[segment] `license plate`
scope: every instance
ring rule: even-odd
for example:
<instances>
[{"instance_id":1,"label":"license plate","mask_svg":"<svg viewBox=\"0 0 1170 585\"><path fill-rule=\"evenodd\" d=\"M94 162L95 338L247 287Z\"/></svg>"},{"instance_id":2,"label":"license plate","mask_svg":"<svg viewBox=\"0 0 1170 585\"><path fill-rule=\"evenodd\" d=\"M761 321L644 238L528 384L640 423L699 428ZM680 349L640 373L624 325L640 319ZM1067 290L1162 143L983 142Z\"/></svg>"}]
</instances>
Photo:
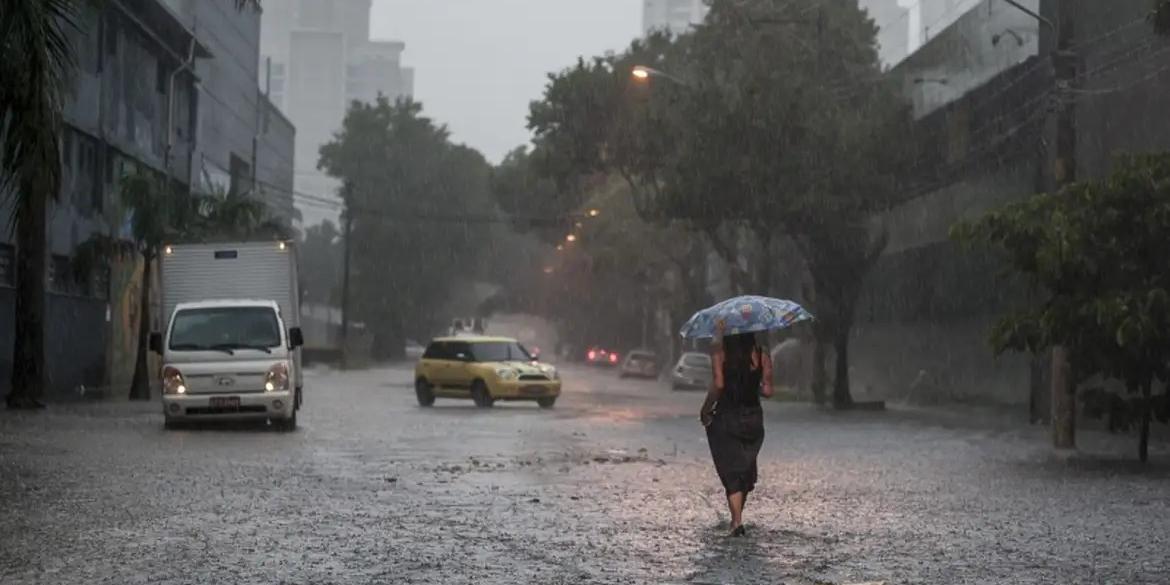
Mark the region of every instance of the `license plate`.
<instances>
[{"instance_id":1,"label":"license plate","mask_svg":"<svg viewBox=\"0 0 1170 585\"><path fill-rule=\"evenodd\" d=\"M529 386L522 388L521 393L528 395L535 395L544 394L546 391L544 387L538 386Z\"/></svg>"},{"instance_id":2,"label":"license plate","mask_svg":"<svg viewBox=\"0 0 1170 585\"><path fill-rule=\"evenodd\" d=\"M240 397L212 397L210 400L210 408L237 409L240 407Z\"/></svg>"}]
</instances>

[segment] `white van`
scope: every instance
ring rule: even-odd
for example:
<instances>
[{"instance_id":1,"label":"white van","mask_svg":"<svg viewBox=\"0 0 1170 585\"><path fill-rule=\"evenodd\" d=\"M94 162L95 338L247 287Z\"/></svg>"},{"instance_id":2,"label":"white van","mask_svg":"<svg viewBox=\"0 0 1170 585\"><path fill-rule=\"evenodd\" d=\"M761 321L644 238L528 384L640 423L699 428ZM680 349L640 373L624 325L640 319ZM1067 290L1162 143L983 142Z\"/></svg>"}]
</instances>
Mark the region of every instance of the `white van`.
<instances>
[{"instance_id":1,"label":"white van","mask_svg":"<svg viewBox=\"0 0 1170 585\"><path fill-rule=\"evenodd\" d=\"M303 391L300 350L304 342L299 324L295 255L289 242L202 244L166 246L161 263L162 294L168 317L166 332L151 334L151 349L162 356L162 406L168 428L178 422L213 419L265 419L284 429L295 429Z\"/></svg>"}]
</instances>

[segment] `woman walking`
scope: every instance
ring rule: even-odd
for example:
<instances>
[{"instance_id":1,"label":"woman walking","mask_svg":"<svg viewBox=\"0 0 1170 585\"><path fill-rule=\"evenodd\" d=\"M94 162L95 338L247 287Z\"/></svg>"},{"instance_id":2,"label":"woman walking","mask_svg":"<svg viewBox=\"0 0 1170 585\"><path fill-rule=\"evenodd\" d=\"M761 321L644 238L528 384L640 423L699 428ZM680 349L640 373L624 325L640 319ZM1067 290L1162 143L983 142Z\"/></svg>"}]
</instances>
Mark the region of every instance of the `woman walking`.
<instances>
[{"instance_id":1,"label":"woman walking","mask_svg":"<svg viewBox=\"0 0 1170 585\"><path fill-rule=\"evenodd\" d=\"M773 393L771 360L768 352L757 344L753 332L723 336L713 355L713 384L700 413L700 420L706 428L709 445L718 475L725 489L731 516L731 536L742 536L746 534L742 516L748 495L754 489L757 479L757 457L764 438L764 431L760 396L770 397ZM722 323L717 327L722 335Z\"/></svg>"}]
</instances>

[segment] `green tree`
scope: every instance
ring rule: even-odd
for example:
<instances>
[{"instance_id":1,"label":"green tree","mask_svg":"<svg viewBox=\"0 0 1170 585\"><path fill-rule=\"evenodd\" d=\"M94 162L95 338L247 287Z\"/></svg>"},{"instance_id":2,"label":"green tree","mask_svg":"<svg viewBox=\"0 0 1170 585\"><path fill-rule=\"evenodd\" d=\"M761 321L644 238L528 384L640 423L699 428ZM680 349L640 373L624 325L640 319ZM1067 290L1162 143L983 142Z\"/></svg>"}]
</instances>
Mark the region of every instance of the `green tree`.
<instances>
[{"instance_id":1,"label":"green tree","mask_svg":"<svg viewBox=\"0 0 1170 585\"><path fill-rule=\"evenodd\" d=\"M1130 404L1140 415L1139 457L1144 461L1148 458L1149 425L1155 415L1165 423L1170 416L1166 395L1153 396L1154 385L1164 386L1170 379L1170 259L1164 252L1165 235L1170 228L1170 155L1146 155L1121 158L1114 173L1104 180L1074 184L1055 194L1040 195L1007 206L973 222L958 224L952 230L953 237L968 244L986 243L1005 253L1010 268L1028 277L1042 291L1035 304L1003 316L992 330L991 341L996 352L1013 351L1038 353L1058 345L1068 347L1072 388L1097 376L1120 381L1134 397Z\"/></svg>"},{"instance_id":2,"label":"green tree","mask_svg":"<svg viewBox=\"0 0 1170 585\"><path fill-rule=\"evenodd\" d=\"M62 128L62 109L74 61L66 30L74 25L78 2L71 0L8 0L0 4L0 189L13 204L10 225L15 227L17 247L16 266L17 280L13 366L10 391L6 399L9 408L33 408L42 406L37 400L43 393L45 378L45 350L44 327L46 311L47 204L59 196L61 177L59 142Z\"/></svg>"},{"instance_id":3,"label":"green tree","mask_svg":"<svg viewBox=\"0 0 1170 585\"><path fill-rule=\"evenodd\" d=\"M422 115L422 105L407 99L393 102L381 96L374 104L353 103L333 141L321 147L320 168L348 185L343 193L347 210L353 216L351 254L351 304L356 317L373 330L375 358L400 358L406 337L426 338L447 318L440 313L452 287L471 285L477 258L491 251L487 223L494 215L489 186L490 166L476 150L451 143L448 131Z\"/></svg>"},{"instance_id":4,"label":"green tree","mask_svg":"<svg viewBox=\"0 0 1170 585\"><path fill-rule=\"evenodd\" d=\"M325 221L320 224L307 227L299 244L301 269L299 274L302 299L308 302L334 305L338 304L341 269L343 261L343 242L336 226L331 221Z\"/></svg>"},{"instance_id":5,"label":"green tree","mask_svg":"<svg viewBox=\"0 0 1170 585\"><path fill-rule=\"evenodd\" d=\"M877 56L875 24L854 4L768 1L749 4L716 0L705 23L677 40L661 36L634 43L626 53L577 65L552 77L541 102L533 104L530 119L538 148L549 149L550 177L579 177L606 170L617 172L631 184L640 215L656 221L679 221L702 234L731 269L734 289L768 294L776 285L776 250L781 237L795 241L809 271L811 306L818 319L818 342L834 346L838 364L832 401L841 408L852 404L848 375L848 343L858 296L866 273L884 247L884 235L871 227L872 214L896 202L913 158L910 109L883 76ZM666 72L639 83L629 75L636 64ZM793 21L792 14L812 15Z\"/></svg>"}]
</instances>

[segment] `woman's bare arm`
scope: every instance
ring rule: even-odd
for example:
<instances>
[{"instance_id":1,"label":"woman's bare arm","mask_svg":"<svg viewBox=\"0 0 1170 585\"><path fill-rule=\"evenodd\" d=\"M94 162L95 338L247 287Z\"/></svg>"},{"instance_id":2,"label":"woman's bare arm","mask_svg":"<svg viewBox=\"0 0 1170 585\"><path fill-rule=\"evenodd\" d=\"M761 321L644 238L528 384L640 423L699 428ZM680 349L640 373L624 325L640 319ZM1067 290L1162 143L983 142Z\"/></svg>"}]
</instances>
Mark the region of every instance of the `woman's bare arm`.
<instances>
[{"instance_id":1,"label":"woman's bare arm","mask_svg":"<svg viewBox=\"0 0 1170 585\"><path fill-rule=\"evenodd\" d=\"M773 378L773 366L771 356L761 350L760 358L762 369L762 381L761 394L765 397L770 397L774 395Z\"/></svg>"},{"instance_id":2,"label":"woman's bare arm","mask_svg":"<svg viewBox=\"0 0 1170 585\"><path fill-rule=\"evenodd\" d=\"M722 349L717 349L712 358L713 374L713 380L712 385L707 394L700 411L700 420L705 425L710 424L710 415L723 392L724 388L723 370L724 356Z\"/></svg>"}]
</instances>

